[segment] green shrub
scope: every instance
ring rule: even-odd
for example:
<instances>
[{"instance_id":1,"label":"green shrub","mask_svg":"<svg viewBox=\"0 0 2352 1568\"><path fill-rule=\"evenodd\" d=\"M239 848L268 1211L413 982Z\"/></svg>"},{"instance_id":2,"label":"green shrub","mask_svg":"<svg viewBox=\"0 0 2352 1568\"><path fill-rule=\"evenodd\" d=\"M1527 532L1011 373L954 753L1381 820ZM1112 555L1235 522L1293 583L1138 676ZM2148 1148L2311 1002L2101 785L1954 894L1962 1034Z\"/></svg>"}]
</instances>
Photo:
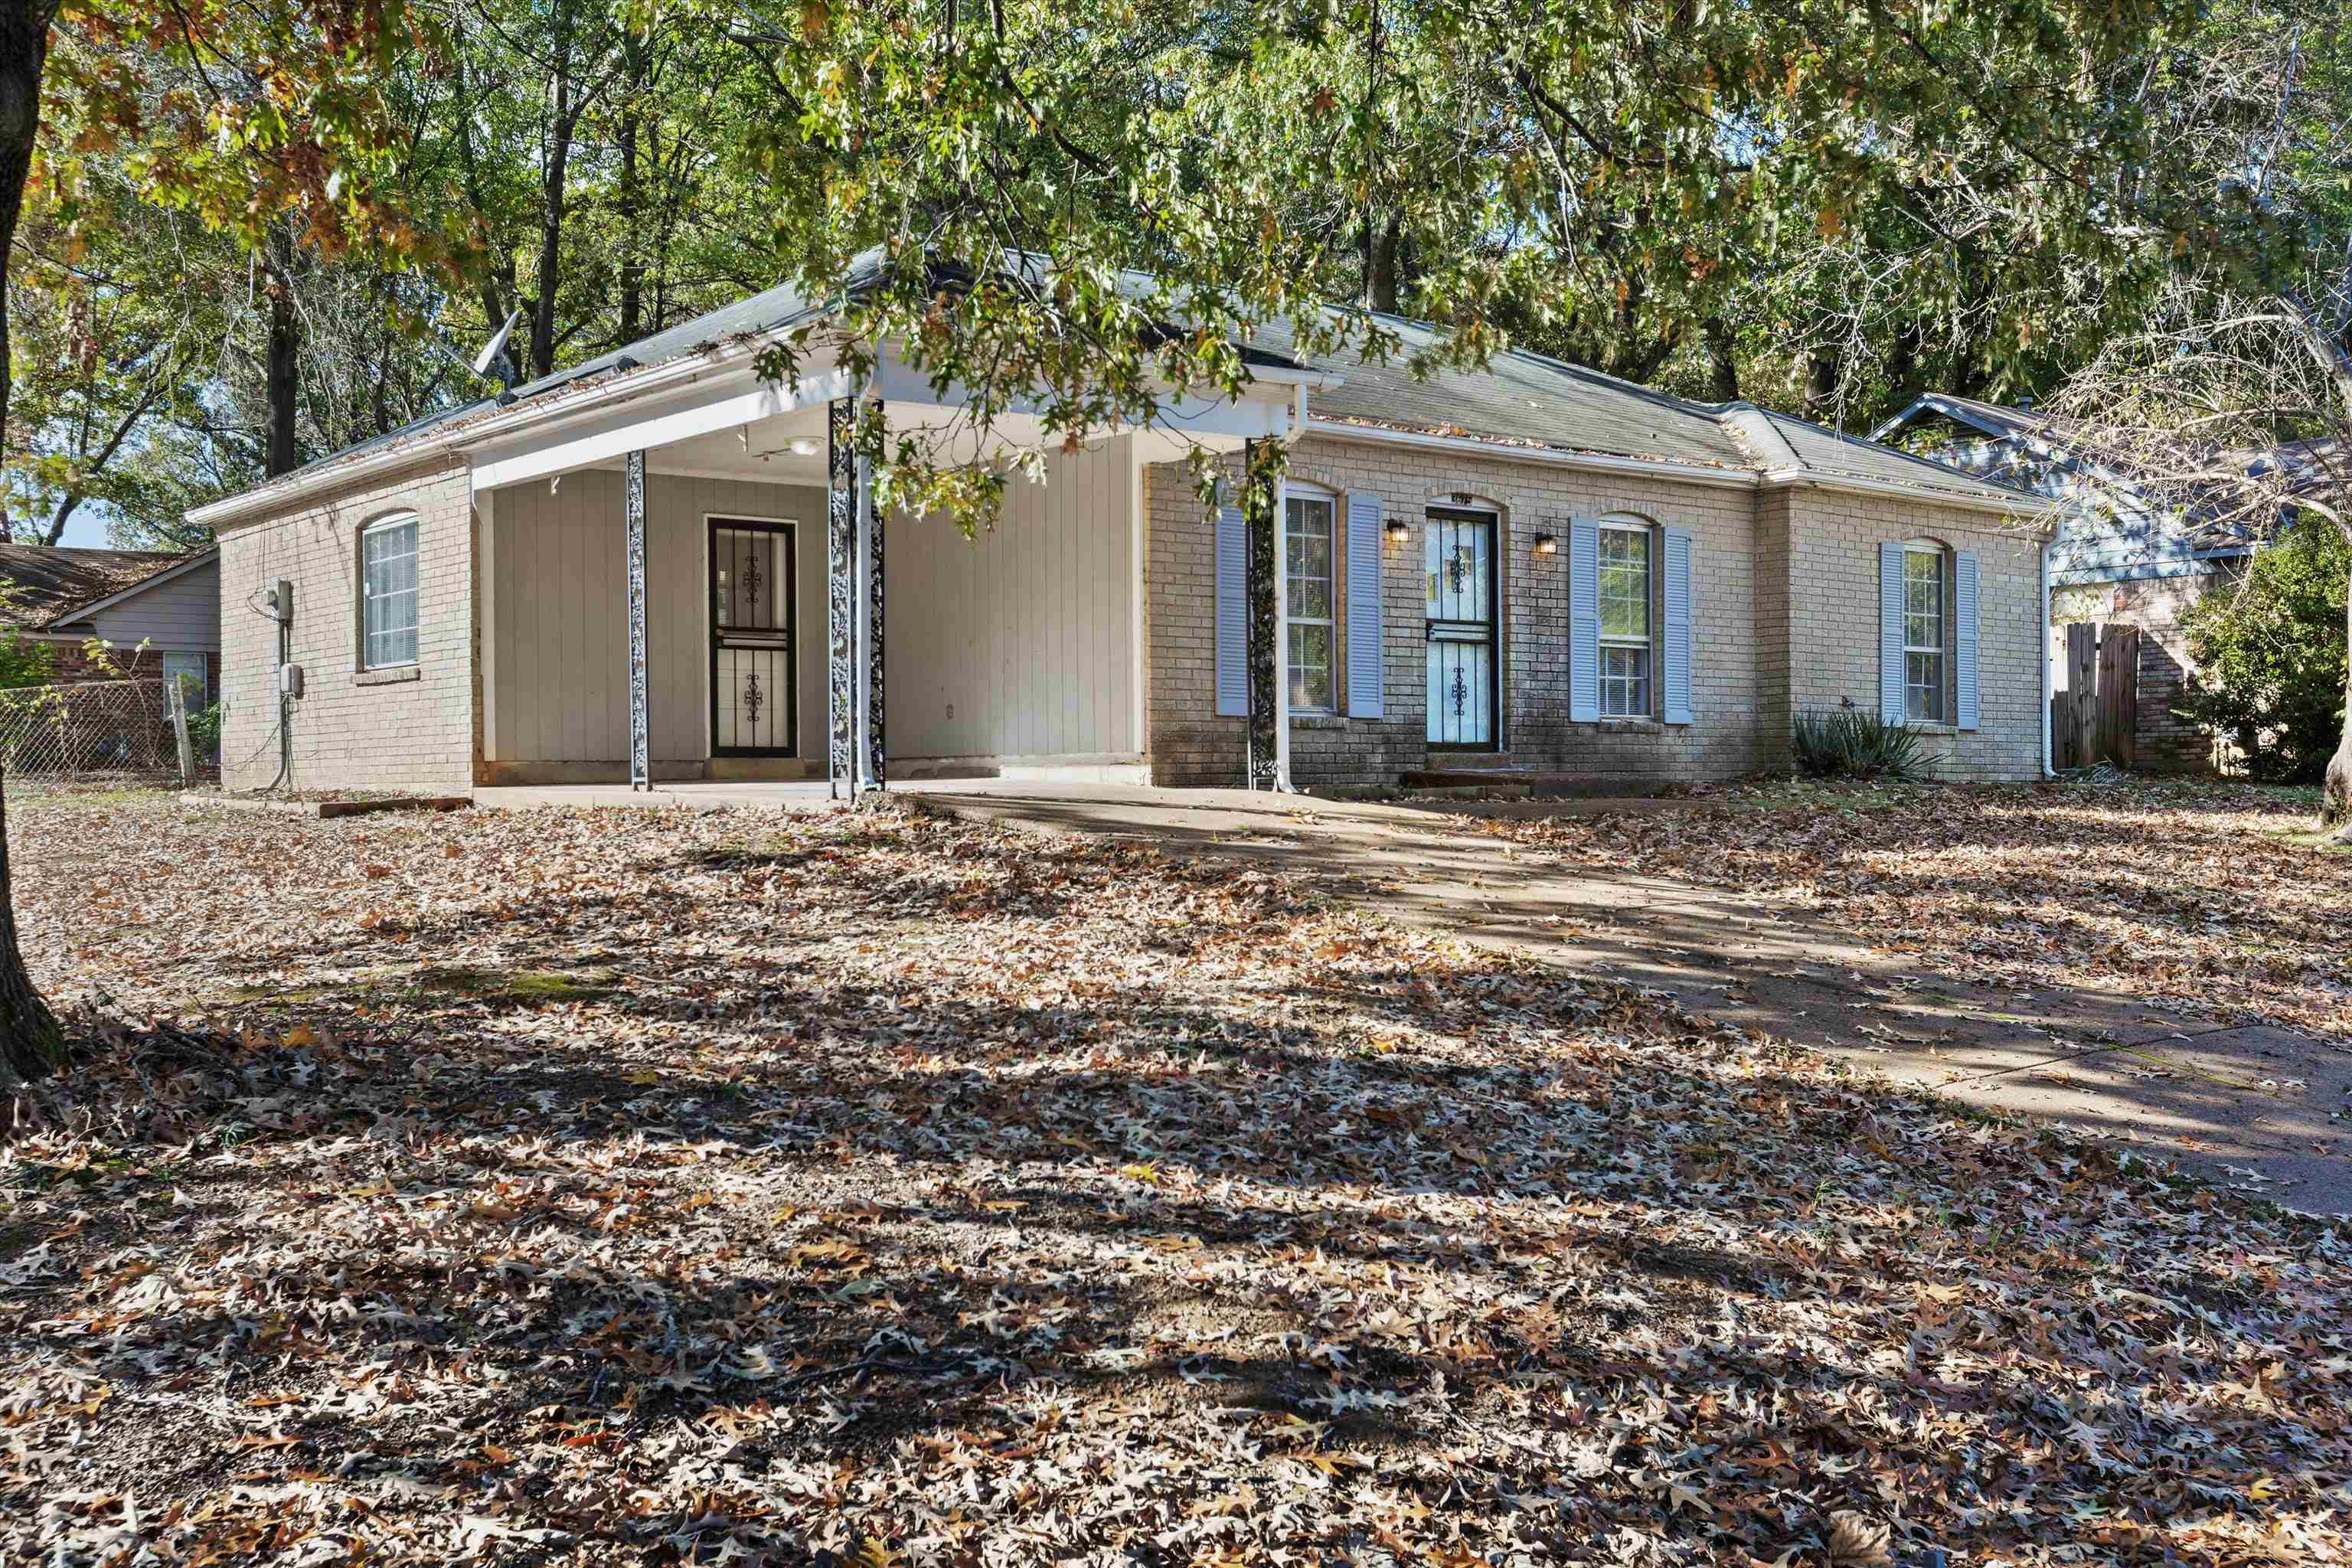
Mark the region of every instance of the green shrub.
<instances>
[{"instance_id":1,"label":"green shrub","mask_svg":"<svg viewBox=\"0 0 2352 1568\"><path fill-rule=\"evenodd\" d=\"M2278 542L2257 552L2237 582L2211 588L2184 613L2182 622L2194 667L2180 715L2237 741L2246 752L2249 773L2259 782L2319 784L2343 733L2347 675L2346 595L2352 552L2339 530L2321 521L2291 529Z\"/></svg>"},{"instance_id":2,"label":"green shrub","mask_svg":"<svg viewBox=\"0 0 2352 1568\"><path fill-rule=\"evenodd\" d=\"M32 641L12 627L0 632L0 689L14 689L43 685L50 682L54 670L54 655L47 645Z\"/></svg>"},{"instance_id":3,"label":"green shrub","mask_svg":"<svg viewBox=\"0 0 2352 1568\"><path fill-rule=\"evenodd\" d=\"M1888 723L1874 712L1852 707L1799 712L1794 723L1793 755L1801 773L1829 778L1913 780L1921 775L1920 732L1900 723Z\"/></svg>"},{"instance_id":4,"label":"green shrub","mask_svg":"<svg viewBox=\"0 0 2352 1568\"><path fill-rule=\"evenodd\" d=\"M209 759L218 752L224 717L224 704L216 702L206 708L190 710L187 716L187 726L193 752L199 761Z\"/></svg>"}]
</instances>

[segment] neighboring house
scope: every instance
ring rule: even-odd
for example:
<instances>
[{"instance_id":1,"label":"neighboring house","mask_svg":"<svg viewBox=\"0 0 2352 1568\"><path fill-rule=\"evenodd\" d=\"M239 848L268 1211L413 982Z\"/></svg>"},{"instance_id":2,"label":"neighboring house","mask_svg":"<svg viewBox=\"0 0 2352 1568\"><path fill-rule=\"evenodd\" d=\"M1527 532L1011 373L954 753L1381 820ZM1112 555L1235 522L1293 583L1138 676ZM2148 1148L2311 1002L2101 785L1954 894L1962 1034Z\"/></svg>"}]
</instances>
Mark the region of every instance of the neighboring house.
<instances>
[{"instance_id":1,"label":"neighboring house","mask_svg":"<svg viewBox=\"0 0 2352 1568\"><path fill-rule=\"evenodd\" d=\"M209 705L220 689L221 610L218 550L189 553L0 544L0 623L50 650L52 681L72 683L116 679L122 674L152 680L174 676L190 685L200 706ZM91 643L106 645L93 656Z\"/></svg>"},{"instance_id":2,"label":"neighboring house","mask_svg":"<svg viewBox=\"0 0 2352 1568\"><path fill-rule=\"evenodd\" d=\"M2188 771L2210 767L2214 760L2213 739L2177 713L2193 665L2180 616L2210 587L2225 580L2255 548L2242 531L2221 531L2183 517L2179 509L2072 446L2065 421L2026 405L2010 406L1933 393L1920 397L1874 434L1874 438L1986 479L2032 490L2060 506L2050 554L2053 623L2090 621L2135 626L2142 631L2135 716L2135 764L2145 768ZM2053 636L2050 651L2055 686L2066 682L2063 629Z\"/></svg>"},{"instance_id":3,"label":"neighboring house","mask_svg":"<svg viewBox=\"0 0 2352 1568\"><path fill-rule=\"evenodd\" d=\"M433 416L191 514L219 532L230 602L256 605L290 584L286 644L304 679L289 724L296 784L457 792L478 784L1062 769L1173 784L1394 787L1405 775L1508 766L1613 788L1731 776L1785 761L1793 713L1848 702L1922 722L1936 771L1957 780L2036 777L2044 764L2041 544L2035 497L1748 405L1701 406L1531 354L1422 383L1395 368L1297 359L1278 333L1249 346L1254 380L1236 399L1186 398L1157 422L1066 452L1024 413L1006 416L997 437L1047 447L1048 484L1013 482L998 526L969 541L940 519L871 518L857 465L831 458L854 395L879 396L898 427L947 425L958 413L893 355L864 390L820 358L791 390L756 378L758 348L820 312L779 288L497 399ZM272 781L280 628L232 612L225 630L231 788ZM1286 492L1254 532L1235 505L1207 514L1178 460L1200 447L1237 474L1247 442L1292 438ZM1428 329L1399 321L1410 351Z\"/></svg>"}]
</instances>

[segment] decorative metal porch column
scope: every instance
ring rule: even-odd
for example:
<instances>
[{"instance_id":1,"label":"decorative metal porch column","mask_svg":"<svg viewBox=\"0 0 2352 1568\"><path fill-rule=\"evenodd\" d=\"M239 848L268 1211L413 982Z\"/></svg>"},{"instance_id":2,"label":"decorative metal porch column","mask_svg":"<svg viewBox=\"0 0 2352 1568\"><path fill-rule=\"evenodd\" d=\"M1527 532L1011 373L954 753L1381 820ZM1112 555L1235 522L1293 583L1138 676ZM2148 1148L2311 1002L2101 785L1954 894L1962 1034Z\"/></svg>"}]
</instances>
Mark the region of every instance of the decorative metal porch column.
<instances>
[{"instance_id":1,"label":"decorative metal porch column","mask_svg":"<svg viewBox=\"0 0 2352 1568\"><path fill-rule=\"evenodd\" d=\"M646 508L646 453L636 448L626 455L625 482L625 522L626 541L626 584L630 676L630 767L632 791L651 790L648 724Z\"/></svg>"},{"instance_id":2,"label":"decorative metal porch column","mask_svg":"<svg viewBox=\"0 0 2352 1568\"><path fill-rule=\"evenodd\" d=\"M857 783L853 747L858 684L855 679L856 539L860 511L858 493L861 470L852 443L856 409L855 399L835 399L828 410L827 595L828 666L828 778L832 798L854 798Z\"/></svg>"},{"instance_id":3,"label":"decorative metal porch column","mask_svg":"<svg viewBox=\"0 0 2352 1568\"><path fill-rule=\"evenodd\" d=\"M1287 793L1292 789L1288 773L1286 656L1282 584L1282 497L1277 482L1254 479L1258 442L1244 447L1243 504L1246 539L1245 563L1247 622L1246 659L1248 713L1245 788Z\"/></svg>"},{"instance_id":4,"label":"decorative metal porch column","mask_svg":"<svg viewBox=\"0 0 2352 1568\"><path fill-rule=\"evenodd\" d=\"M887 776L885 735L884 519L875 505L870 460L858 458L856 477L865 605L860 696L864 734L858 751L864 771L863 788L887 791ZM877 416L882 406L878 402L873 405Z\"/></svg>"},{"instance_id":5,"label":"decorative metal porch column","mask_svg":"<svg viewBox=\"0 0 2352 1568\"><path fill-rule=\"evenodd\" d=\"M830 405L827 531L828 563L828 775L833 797L855 799L859 791L887 788L884 719L884 545L882 520L873 505L871 464L854 451L854 433L859 400L846 397Z\"/></svg>"}]
</instances>

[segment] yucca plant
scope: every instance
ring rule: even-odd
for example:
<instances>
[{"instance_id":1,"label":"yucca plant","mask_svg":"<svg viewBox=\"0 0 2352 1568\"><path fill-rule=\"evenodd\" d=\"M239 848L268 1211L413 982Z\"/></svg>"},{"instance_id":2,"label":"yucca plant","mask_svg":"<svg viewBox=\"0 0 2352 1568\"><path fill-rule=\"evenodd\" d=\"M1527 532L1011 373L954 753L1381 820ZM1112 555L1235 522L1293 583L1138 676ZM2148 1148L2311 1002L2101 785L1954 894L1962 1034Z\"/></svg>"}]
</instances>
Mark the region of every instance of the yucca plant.
<instances>
[{"instance_id":1,"label":"yucca plant","mask_svg":"<svg viewBox=\"0 0 2352 1568\"><path fill-rule=\"evenodd\" d=\"M1914 780L1921 776L1920 732L1902 723L1891 723L1864 708L1843 708L1802 711L1796 716L1792 742L1793 758L1801 773L1826 778Z\"/></svg>"}]
</instances>

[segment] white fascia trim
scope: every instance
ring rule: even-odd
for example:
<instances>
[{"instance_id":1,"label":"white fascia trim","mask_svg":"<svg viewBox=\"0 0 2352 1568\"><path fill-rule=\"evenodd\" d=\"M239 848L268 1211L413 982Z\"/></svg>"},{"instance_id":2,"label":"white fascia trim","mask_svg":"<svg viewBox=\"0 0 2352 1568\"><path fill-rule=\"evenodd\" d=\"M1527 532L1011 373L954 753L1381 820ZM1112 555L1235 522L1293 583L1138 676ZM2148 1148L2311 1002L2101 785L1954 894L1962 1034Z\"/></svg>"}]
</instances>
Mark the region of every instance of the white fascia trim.
<instances>
[{"instance_id":1,"label":"white fascia trim","mask_svg":"<svg viewBox=\"0 0 2352 1568\"><path fill-rule=\"evenodd\" d=\"M2043 498L2021 495L2014 500L1965 496L1888 480L1817 473L1810 470L1782 469L1763 472L1758 480L1764 488L1806 488L1867 496L1885 496L2018 519L2046 519L2062 507Z\"/></svg>"},{"instance_id":2,"label":"white fascia trim","mask_svg":"<svg viewBox=\"0 0 2352 1568\"><path fill-rule=\"evenodd\" d=\"M494 455L478 450L488 439L478 435L458 445L472 449L471 489L477 493L530 479L593 467L636 450L650 451L787 413L819 406L856 390L847 374L835 370L800 377L798 390L730 375L707 399L667 406L551 442L537 439L550 433L548 426L532 429L529 438ZM587 412L614 414L609 405ZM739 383L748 390L730 392L730 385ZM578 425L578 420L564 420L554 427Z\"/></svg>"},{"instance_id":3,"label":"white fascia trim","mask_svg":"<svg viewBox=\"0 0 2352 1568\"><path fill-rule=\"evenodd\" d=\"M1400 430L1328 419L1308 418L1305 426L1307 435L1473 455L1497 461L1519 461L1603 472L1642 475L1722 488L1753 489L1759 480L1753 472L1656 459L1573 452L1553 447L1510 446L1467 437Z\"/></svg>"},{"instance_id":4,"label":"white fascia trim","mask_svg":"<svg viewBox=\"0 0 2352 1568\"><path fill-rule=\"evenodd\" d=\"M418 439L345 462L332 462L312 473L294 476L289 482L262 487L190 510L190 522L215 529L318 491L409 468L426 460L523 431L555 427L649 394L688 384L755 357L772 336L721 343L709 351L618 375L572 393L560 386L484 418L424 433ZM816 373L831 369L830 361Z\"/></svg>"}]
</instances>

